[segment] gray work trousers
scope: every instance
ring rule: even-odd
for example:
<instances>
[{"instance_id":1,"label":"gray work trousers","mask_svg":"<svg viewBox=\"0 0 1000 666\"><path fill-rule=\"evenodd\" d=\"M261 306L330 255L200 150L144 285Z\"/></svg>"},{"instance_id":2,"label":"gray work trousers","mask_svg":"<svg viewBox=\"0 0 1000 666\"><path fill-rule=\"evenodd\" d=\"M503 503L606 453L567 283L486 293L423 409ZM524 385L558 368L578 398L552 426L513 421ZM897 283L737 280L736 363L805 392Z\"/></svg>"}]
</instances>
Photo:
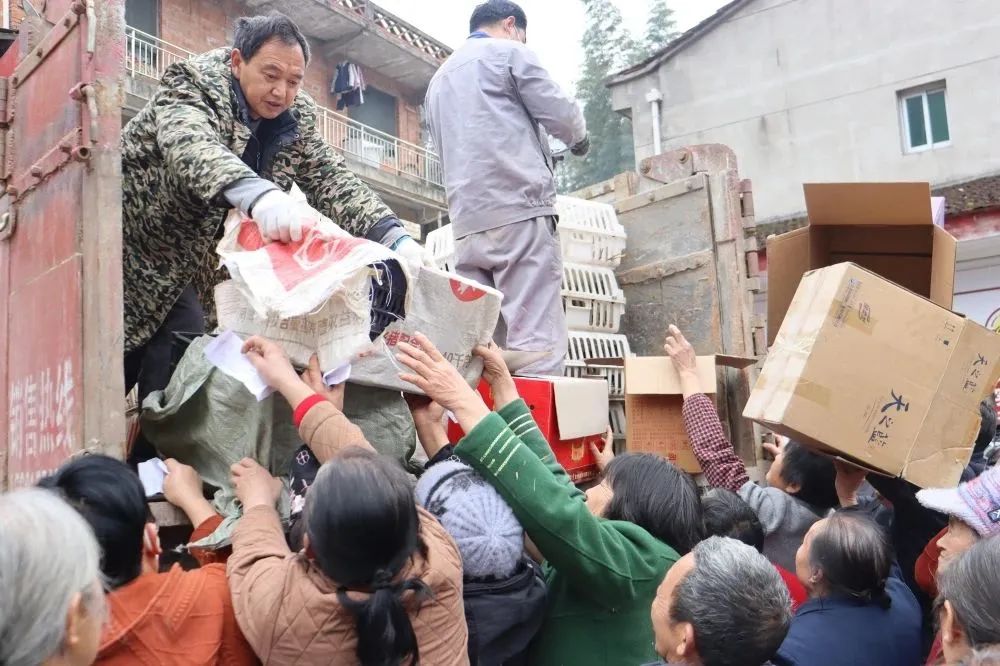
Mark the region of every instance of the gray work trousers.
<instances>
[{"instance_id":1,"label":"gray work trousers","mask_svg":"<svg viewBox=\"0 0 1000 666\"><path fill-rule=\"evenodd\" d=\"M456 241L456 273L500 290L504 296L500 320L494 339L503 348L522 351L549 351L548 357L520 370L518 374L562 375L568 346L567 328L561 293L563 275L561 251L555 217L540 217L465 236Z\"/></svg>"}]
</instances>

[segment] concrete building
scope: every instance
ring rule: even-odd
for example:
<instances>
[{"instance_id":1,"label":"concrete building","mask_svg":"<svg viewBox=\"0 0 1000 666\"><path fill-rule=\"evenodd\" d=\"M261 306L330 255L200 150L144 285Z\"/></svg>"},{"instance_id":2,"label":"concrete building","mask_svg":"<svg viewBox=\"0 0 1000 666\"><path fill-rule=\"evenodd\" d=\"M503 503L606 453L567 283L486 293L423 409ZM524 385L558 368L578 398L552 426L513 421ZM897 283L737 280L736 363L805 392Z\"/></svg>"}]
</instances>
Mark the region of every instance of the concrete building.
<instances>
[{"instance_id":1,"label":"concrete building","mask_svg":"<svg viewBox=\"0 0 1000 666\"><path fill-rule=\"evenodd\" d=\"M948 199L947 227L960 240L955 308L995 325L1000 317L1000 153L993 145L1000 132L995 83L1000 77L1000 14L992 0L878 0L735 0L645 61L609 79L614 107L632 119L638 169L648 156L689 144L722 143L735 149L742 174L753 180L755 214L761 238L804 223L803 182L870 181L927 181Z\"/></svg>"},{"instance_id":2,"label":"concrete building","mask_svg":"<svg viewBox=\"0 0 1000 666\"><path fill-rule=\"evenodd\" d=\"M434 223L447 212L440 160L426 145L422 129L421 107L426 88L435 71L451 52L448 47L366 0L274 0L126 0L126 48L127 96L123 122L134 116L152 96L166 67L193 54L231 44L235 18L279 10L295 20L310 41L313 53L304 87L320 107L320 128L324 138L343 153L350 168L365 180L408 225ZM338 96L329 92L339 64L350 61L360 67L368 84L364 104L336 111ZM25 16L21 2L4 3L3 19L16 27ZM419 238L420 227L410 227Z\"/></svg>"}]
</instances>

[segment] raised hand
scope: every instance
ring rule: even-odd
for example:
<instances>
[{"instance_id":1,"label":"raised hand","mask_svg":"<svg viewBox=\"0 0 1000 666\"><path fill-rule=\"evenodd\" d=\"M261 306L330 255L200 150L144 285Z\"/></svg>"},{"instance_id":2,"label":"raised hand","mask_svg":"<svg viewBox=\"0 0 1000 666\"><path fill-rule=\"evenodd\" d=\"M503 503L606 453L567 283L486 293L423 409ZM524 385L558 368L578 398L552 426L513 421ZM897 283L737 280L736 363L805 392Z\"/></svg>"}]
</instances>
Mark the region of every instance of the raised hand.
<instances>
[{"instance_id":1,"label":"raised hand","mask_svg":"<svg viewBox=\"0 0 1000 666\"><path fill-rule=\"evenodd\" d=\"M283 487L281 481L271 476L269 472L258 463L250 458L245 458L231 466L231 477L235 492L245 511L258 506L267 506L274 507L279 497Z\"/></svg>"},{"instance_id":2,"label":"raised hand","mask_svg":"<svg viewBox=\"0 0 1000 666\"><path fill-rule=\"evenodd\" d=\"M415 386L437 403L454 414L465 432L469 433L489 412L478 393L472 389L454 366L446 359L425 335L417 333L410 343L399 343L397 358L410 372L399 373L400 379Z\"/></svg>"}]
</instances>

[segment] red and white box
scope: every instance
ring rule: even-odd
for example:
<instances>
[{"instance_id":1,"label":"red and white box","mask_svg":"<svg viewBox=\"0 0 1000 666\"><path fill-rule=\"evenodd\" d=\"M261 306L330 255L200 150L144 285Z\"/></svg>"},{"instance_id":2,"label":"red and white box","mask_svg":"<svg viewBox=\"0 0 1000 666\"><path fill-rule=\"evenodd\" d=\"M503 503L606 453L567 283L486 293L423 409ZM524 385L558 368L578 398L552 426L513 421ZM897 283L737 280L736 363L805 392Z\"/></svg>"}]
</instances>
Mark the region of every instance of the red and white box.
<instances>
[{"instance_id":1,"label":"red and white box","mask_svg":"<svg viewBox=\"0 0 1000 666\"><path fill-rule=\"evenodd\" d=\"M589 443L601 443L608 426L609 401L607 383L604 379L594 379L551 377L514 377L520 397L526 402L539 429L553 451L557 460L565 469L574 483L579 484L594 480L598 475L596 462L590 449ZM457 423L449 420L448 433L451 442L458 442L465 434ZM479 390L487 405L492 409L493 400L489 386L481 382Z\"/></svg>"}]
</instances>

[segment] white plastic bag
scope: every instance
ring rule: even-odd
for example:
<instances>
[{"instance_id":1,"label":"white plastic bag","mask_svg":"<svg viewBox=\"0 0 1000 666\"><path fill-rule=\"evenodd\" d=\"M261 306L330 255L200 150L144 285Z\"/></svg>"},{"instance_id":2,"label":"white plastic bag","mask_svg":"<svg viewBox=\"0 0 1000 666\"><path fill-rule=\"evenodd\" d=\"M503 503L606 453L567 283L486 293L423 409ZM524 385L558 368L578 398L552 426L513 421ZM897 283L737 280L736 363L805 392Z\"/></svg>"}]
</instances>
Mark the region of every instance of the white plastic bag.
<instances>
[{"instance_id":1,"label":"white plastic bag","mask_svg":"<svg viewBox=\"0 0 1000 666\"><path fill-rule=\"evenodd\" d=\"M400 257L381 244L352 236L310 206L299 189L294 185L289 194L297 200L303 220L303 240L291 243L273 242L264 237L257 223L234 208L227 217L224 235L216 248L222 262L228 269L234 284L259 317L276 317L283 319L309 314L322 307L338 292L357 287L360 275L371 276L370 265L390 259L399 260L409 280L408 266Z\"/></svg>"},{"instance_id":2,"label":"white plastic bag","mask_svg":"<svg viewBox=\"0 0 1000 666\"><path fill-rule=\"evenodd\" d=\"M257 223L237 210L231 211L225 223L224 235L216 249L232 278L216 287L216 307L220 328L233 331L243 336L261 335L279 343L294 362L306 366L312 353L318 353L322 370L330 371L341 366L370 345L371 313L371 279L376 273L371 266L389 260L397 260L408 283L410 279L409 266L404 259L381 244L352 236L310 206L299 189L294 185L289 194L296 200L303 218L303 240L291 243L272 242L263 235Z\"/></svg>"}]
</instances>

